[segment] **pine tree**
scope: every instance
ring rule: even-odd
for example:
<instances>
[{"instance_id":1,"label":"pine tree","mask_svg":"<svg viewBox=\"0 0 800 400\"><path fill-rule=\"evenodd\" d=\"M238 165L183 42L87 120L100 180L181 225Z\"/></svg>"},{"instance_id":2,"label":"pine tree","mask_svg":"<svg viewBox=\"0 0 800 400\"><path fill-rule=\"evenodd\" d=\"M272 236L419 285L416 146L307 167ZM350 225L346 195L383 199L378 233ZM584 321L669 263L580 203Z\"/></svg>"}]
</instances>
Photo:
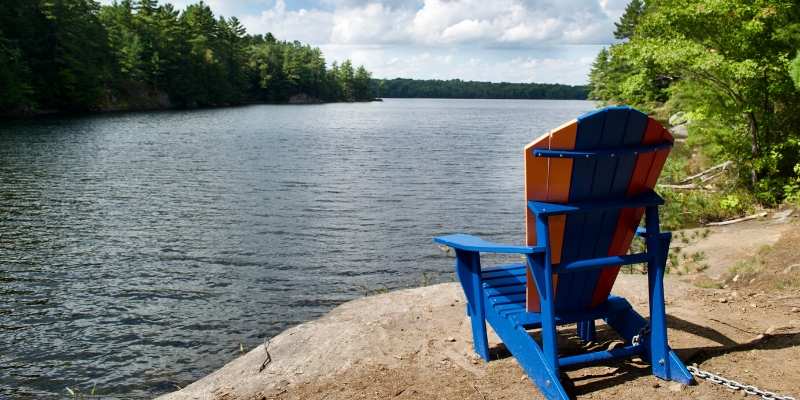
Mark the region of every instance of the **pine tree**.
<instances>
[{"instance_id":1,"label":"pine tree","mask_svg":"<svg viewBox=\"0 0 800 400\"><path fill-rule=\"evenodd\" d=\"M610 63L608 50L604 47L598 54L592 66L589 76L589 84L591 92L590 92L589 97L593 99L605 99L606 95L604 90L607 83L606 81Z\"/></svg>"},{"instance_id":2,"label":"pine tree","mask_svg":"<svg viewBox=\"0 0 800 400\"><path fill-rule=\"evenodd\" d=\"M632 37L639 20L644 13L645 9L645 4L640 0L632 0L627 6L619 22L615 23L616 29L614 33L615 38L622 40L623 39L628 39Z\"/></svg>"},{"instance_id":3,"label":"pine tree","mask_svg":"<svg viewBox=\"0 0 800 400\"><path fill-rule=\"evenodd\" d=\"M370 92L370 85L371 75L366 69L363 65L358 67L355 73L353 83L353 92L354 100L368 100L373 97Z\"/></svg>"},{"instance_id":4,"label":"pine tree","mask_svg":"<svg viewBox=\"0 0 800 400\"><path fill-rule=\"evenodd\" d=\"M354 70L352 66L352 62L348 59L343 62L340 66L338 72L337 78L339 85L341 89L341 100L348 101L353 101L354 99L353 87L354 75Z\"/></svg>"}]
</instances>

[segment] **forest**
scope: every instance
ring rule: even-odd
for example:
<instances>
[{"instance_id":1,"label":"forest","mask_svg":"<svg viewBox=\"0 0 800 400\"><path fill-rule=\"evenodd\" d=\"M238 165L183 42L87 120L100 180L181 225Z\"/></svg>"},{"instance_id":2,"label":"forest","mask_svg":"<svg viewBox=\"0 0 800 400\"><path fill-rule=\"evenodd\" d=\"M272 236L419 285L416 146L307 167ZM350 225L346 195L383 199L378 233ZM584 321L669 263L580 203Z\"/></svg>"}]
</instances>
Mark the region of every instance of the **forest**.
<instances>
[{"instance_id":1,"label":"forest","mask_svg":"<svg viewBox=\"0 0 800 400\"><path fill-rule=\"evenodd\" d=\"M398 98L443 98L500 99L586 99L588 91L587 86L575 86L558 84L491 82L463 81L459 79L445 80L418 80L397 78L393 79L373 80L374 90L379 97Z\"/></svg>"},{"instance_id":2,"label":"forest","mask_svg":"<svg viewBox=\"0 0 800 400\"><path fill-rule=\"evenodd\" d=\"M553 84L502 83L403 79L377 80L362 66L356 67L349 60L328 65L320 49L295 41L281 41L270 35L250 35L236 17L215 16L210 7L201 1L180 10L156 0L121 0L105 7L93 0L4 0L0 5L0 115L32 115L40 113L223 106L260 102L305 102L366 101L376 97L499 98L526 99L550 98L567 99L585 99L588 90L584 87Z\"/></svg>"},{"instance_id":3,"label":"forest","mask_svg":"<svg viewBox=\"0 0 800 400\"><path fill-rule=\"evenodd\" d=\"M667 166L668 177L672 173L672 185L664 186L666 197L675 198L682 209L674 213L704 219L701 214L713 214L712 219L754 211L757 207L778 205L784 202L800 203L800 41L800 4L794 0L632 0L615 28L617 43L599 52L590 72L590 98L611 104L628 104L650 113L660 120L685 127L688 133L684 146L676 149ZM687 175L712 165L719 165L727 161L733 166L705 181L686 179Z\"/></svg>"},{"instance_id":4,"label":"forest","mask_svg":"<svg viewBox=\"0 0 800 400\"><path fill-rule=\"evenodd\" d=\"M271 35L249 35L237 18L216 17L206 3L199 2L179 11L169 4L160 4L155 0L122 0L104 7L92 0L3 0L0 5L0 114L22 115L58 111L68 112L236 105L250 102L325 101L360 101L372 99L370 72L347 61L328 67L320 50L296 41L279 41Z\"/></svg>"}]
</instances>

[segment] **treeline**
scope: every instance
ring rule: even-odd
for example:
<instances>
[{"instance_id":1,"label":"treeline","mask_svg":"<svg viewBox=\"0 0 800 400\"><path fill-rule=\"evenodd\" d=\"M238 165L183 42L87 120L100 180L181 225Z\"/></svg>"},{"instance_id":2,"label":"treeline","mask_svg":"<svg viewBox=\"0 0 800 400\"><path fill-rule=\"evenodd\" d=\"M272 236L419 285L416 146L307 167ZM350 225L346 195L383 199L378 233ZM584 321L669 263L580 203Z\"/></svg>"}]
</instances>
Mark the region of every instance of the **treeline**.
<instances>
[{"instance_id":1,"label":"treeline","mask_svg":"<svg viewBox=\"0 0 800 400\"><path fill-rule=\"evenodd\" d=\"M250 35L236 18L217 17L203 1L179 11L169 4L160 4L155 0L121 0L109 6L100 6L95 0L2 0L0 7L0 113L30 113L43 110L66 111L231 105L258 101L285 102L295 98L305 101L355 101L371 99L371 75L363 66L356 68L348 61L328 67L319 49L297 42L278 41L271 35Z\"/></svg>"},{"instance_id":2,"label":"treeline","mask_svg":"<svg viewBox=\"0 0 800 400\"><path fill-rule=\"evenodd\" d=\"M713 161L733 160L737 167L739 184L757 196L762 203L774 204L787 199L800 202L800 54L800 4L795 0L632 0L618 24L615 35L621 42L601 51L594 63L590 76L591 97L610 103L627 103L662 116L681 115L688 119L689 144Z\"/></svg>"},{"instance_id":3,"label":"treeline","mask_svg":"<svg viewBox=\"0 0 800 400\"><path fill-rule=\"evenodd\" d=\"M498 99L586 99L588 91L587 86L574 86L559 84L520 83L464 81L458 79L446 80L420 80L396 78L397 79L377 79L372 82L374 92L380 97L395 98L437 98Z\"/></svg>"}]
</instances>

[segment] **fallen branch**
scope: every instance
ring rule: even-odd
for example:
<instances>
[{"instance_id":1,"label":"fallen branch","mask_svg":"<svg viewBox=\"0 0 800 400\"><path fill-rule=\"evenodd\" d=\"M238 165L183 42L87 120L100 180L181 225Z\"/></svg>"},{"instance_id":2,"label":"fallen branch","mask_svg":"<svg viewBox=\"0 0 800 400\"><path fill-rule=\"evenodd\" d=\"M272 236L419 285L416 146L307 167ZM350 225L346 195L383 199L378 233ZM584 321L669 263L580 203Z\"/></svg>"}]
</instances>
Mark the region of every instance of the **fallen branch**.
<instances>
[{"instance_id":1,"label":"fallen branch","mask_svg":"<svg viewBox=\"0 0 800 400\"><path fill-rule=\"evenodd\" d=\"M658 187L662 188L666 188L676 190L696 190L715 191L713 187L709 185L705 186L701 186L693 183L689 184L683 184L679 185L669 184L659 184Z\"/></svg>"},{"instance_id":2,"label":"fallen branch","mask_svg":"<svg viewBox=\"0 0 800 400\"><path fill-rule=\"evenodd\" d=\"M486 396L480 391L474 383L472 385L477 394L478 394L484 399L482 400L486 400Z\"/></svg>"},{"instance_id":3,"label":"fallen branch","mask_svg":"<svg viewBox=\"0 0 800 400\"><path fill-rule=\"evenodd\" d=\"M723 170L713 174L701 177L700 180L701 183L704 183L709 181L722 175L725 171Z\"/></svg>"},{"instance_id":4,"label":"fallen branch","mask_svg":"<svg viewBox=\"0 0 800 400\"><path fill-rule=\"evenodd\" d=\"M660 184L657 186L664 188L666 188L678 190L692 190L700 188L696 185L692 183L693 184L683 184L679 185L671 184Z\"/></svg>"},{"instance_id":5,"label":"fallen branch","mask_svg":"<svg viewBox=\"0 0 800 400\"><path fill-rule=\"evenodd\" d=\"M754 335L758 335L760 333L738 327L736 325L717 319L709 317L710 320L720 323L740 331L746 333Z\"/></svg>"},{"instance_id":6,"label":"fallen branch","mask_svg":"<svg viewBox=\"0 0 800 400\"><path fill-rule=\"evenodd\" d=\"M262 363L259 369L259 372L261 372L266 368L268 364L270 364L272 360L269 351L269 346L271 342L268 338L267 340L265 340L264 346L266 354L266 358L265 359Z\"/></svg>"},{"instance_id":7,"label":"fallen branch","mask_svg":"<svg viewBox=\"0 0 800 400\"><path fill-rule=\"evenodd\" d=\"M723 171L733 164L732 161L726 161L694 175L688 177L679 182L681 184L689 182L693 180L704 176L712 172L722 169ZM702 181L705 181L712 178L709 178Z\"/></svg>"},{"instance_id":8,"label":"fallen branch","mask_svg":"<svg viewBox=\"0 0 800 400\"><path fill-rule=\"evenodd\" d=\"M721 226L733 224L746 221L764 217L767 215L767 211L735 219L719 222L714 222L706 224L708 226Z\"/></svg>"}]
</instances>

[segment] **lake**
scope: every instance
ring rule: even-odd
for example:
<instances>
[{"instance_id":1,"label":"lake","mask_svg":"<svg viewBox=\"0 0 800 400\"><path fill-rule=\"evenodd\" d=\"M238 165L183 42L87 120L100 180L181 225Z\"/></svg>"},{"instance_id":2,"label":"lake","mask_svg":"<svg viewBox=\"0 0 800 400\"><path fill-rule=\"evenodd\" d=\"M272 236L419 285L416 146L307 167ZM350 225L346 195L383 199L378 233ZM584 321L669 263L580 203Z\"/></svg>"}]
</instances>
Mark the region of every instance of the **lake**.
<instances>
[{"instance_id":1,"label":"lake","mask_svg":"<svg viewBox=\"0 0 800 400\"><path fill-rule=\"evenodd\" d=\"M381 291L453 280L453 260L431 242L434 235L468 231L496 241L523 242L522 148L530 140L592 108L594 103L581 101L388 99L383 102L294 106L264 105L208 110L129 113L10 122L0 124L0 397L27 398L66 396L65 386L88 392L93 387L106 398L146 398L177 389L209 373L272 336L286 328L317 317L344 301Z\"/></svg>"}]
</instances>

